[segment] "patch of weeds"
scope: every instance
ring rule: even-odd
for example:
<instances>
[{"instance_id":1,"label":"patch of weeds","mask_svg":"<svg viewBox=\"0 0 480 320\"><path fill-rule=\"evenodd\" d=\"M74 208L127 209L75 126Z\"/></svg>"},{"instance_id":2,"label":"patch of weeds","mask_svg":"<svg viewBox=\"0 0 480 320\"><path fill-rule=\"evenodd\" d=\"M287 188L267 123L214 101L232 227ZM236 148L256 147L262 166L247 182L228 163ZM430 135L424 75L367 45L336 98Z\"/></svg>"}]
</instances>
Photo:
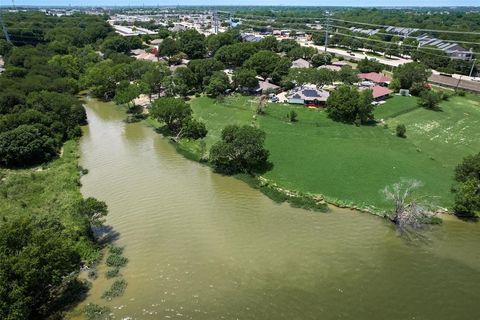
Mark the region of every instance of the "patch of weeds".
<instances>
[{"instance_id":1,"label":"patch of weeds","mask_svg":"<svg viewBox=\"0 0 480 320\"><path fill-rule=\"evenodd\" d=\"M102 298L107 300L111 300L116 297L122 296L127 286L127 282L123 279L119 279L114 281L111 287L102 294Z\"/></svg>"},{"instance_id":2,"label":"patch of weeds","mask_svg":"<svg viewBox=\"0 0 480 320\"><path fill-rule=\"evenodd\" d=\"M106 271L105 276L106 274L106 278L113 278L119 276L120 272L119 274L120 268L118 267L113 267L115 268L110 268Z\"/></svg>"},{"instance_id":3,"label":"patch of weeds","mask_svg":"<svg viewBox=\"0 0 480 320\"><path fill-rule=\"evenodd\" d=\"M106 263L108 267L114 267L118 268L123 267L127 264L128 260L126 257L122 256L123 251L123 247L120 247L112 245L109 248L109 255L106 260Z\"/></svg>"},{"instance_id":4,"label":"patch of weeds","mask_svg":"<svg viewBox=\"0 0 480 320\"><path fill-rule=\"evenodd\" d=\"M112 319L111 314L110 316L111 312L110 308L91 303L90 303L83 308L83 312L87 320L107 320Z\"/></svg>"}]
</instances>

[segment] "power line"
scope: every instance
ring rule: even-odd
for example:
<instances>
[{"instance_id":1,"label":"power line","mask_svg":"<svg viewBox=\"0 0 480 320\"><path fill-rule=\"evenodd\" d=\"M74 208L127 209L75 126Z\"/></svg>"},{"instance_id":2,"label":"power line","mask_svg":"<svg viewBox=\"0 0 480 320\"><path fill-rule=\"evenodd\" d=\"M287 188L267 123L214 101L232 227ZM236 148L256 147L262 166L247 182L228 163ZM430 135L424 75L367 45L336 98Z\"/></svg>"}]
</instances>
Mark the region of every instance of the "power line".
<instances>
[{"instance_id":1,"label":"power line","mask_svg":"<svg viewBox=\"0 0 480 320\"><path fill-rule=\"evenodd\" d=\"M424 31L442 33L463 34L467 34L480 35L480 32L458 31L451 30L431 29L427 29L412 27L399 26L385 25L376 24L361 22L346 20L343 19L329 18L334 21L339 21L352 24L356 24L386 28L384 27L403 28L416 29L416 31ZM306 18L298 17L281 17L263 16L259 16L251 15L246 17L262 18L279 19L290 19L303 20L303 21L307 20L311 20L320 21L326 19L323 17L310 17ZM280 23L286 23L285 21Z\"/></svg>"},{"instance_id":2,"label":"power line","mask_svg":"<svg viewBox=\"0 0 480 320\"><path fill-rule=\"evenodd\" d=\"M389 44L391 44L391 42L384 41L380 40L362 37L354 36L355 35L346 34L338 32L335 32L335 34L357 38L357 39L371 41L384 43ZM402 46L407 47L419 49L423 49L439 51L445 52L441 49L428 47L422 47L418 48L417 46L411 45L402 44ZM475 54L480 54L480 52L467 51L470 53Z\"/></svg>"},{"instance_id":3,"label":"power line","mask_svg":"<svg viewBox=\"0 0 480 320\"><path fill-rule=\"evenodd\" d=\"M450 39L437 39L444 42L459 43L467 44L480 45L480 42L462 41ZM418 37L412 36L401 35L390 33L376 32L375 34L383 35L388 36L399 36L403 38L409 38L417 40ZM334 25L329 23L330 26L355 32L356 31L352 31L349 27L343 26ZM295 24L295 22L282 22L282 24ZM315 31L313 28L312 30L308 30L311 31ZM325 18L323 19L327 19L329 18Z\"/></svg>"},{"instance_id":4,"label":"power line","mask_svg":"<svg viewBox=\"0 0 480 320\"><path fill-rule=\"evenodd\" d=\"M417 28L413 27L402 27L386 25L371 24L369 23L358 22L348 21L350 20L336 19L332 18L332 20L337 21L339 21L354 24L358 24L372 26L380 27L385 28L385 27L402 28L417 29L417 31L421 31L434 32L443 33L462 34L467 34L480 35L480 32L457 31L449 30L428 29Z\"/></svg>"},{"instance_id":5,"label":"power line","mask_svg":"<svg viewBox=\"0 0 480 320\"><path fill-rule=\"evenodd\" d=\"M459 41L456 40L444 39L437 39L444 42L461 43L471 44L480 45L480 42ZM356 31L350 30L350 28L342 26L332 25L334 27L342 29L349 30L353 32L355 32ZM395 36L395 34L384 33L380 32L376 32L375 34L391 36ZM403 38L411 38L417 40L418 37L410 36L400 36Z\"/></svg>"}]
</instances>

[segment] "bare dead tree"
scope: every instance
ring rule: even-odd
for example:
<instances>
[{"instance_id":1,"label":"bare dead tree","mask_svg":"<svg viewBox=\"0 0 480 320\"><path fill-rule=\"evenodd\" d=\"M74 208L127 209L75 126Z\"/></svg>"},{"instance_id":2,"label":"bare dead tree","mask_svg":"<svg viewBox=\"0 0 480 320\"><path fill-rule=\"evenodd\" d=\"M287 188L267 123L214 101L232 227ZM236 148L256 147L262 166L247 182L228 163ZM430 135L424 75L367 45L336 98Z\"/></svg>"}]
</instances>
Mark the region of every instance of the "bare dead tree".
<instances>
[{"instance_id":1,"label":"bare dead tree","mask_svg":"<svg viewBox=\"0 0 480 320\"><path fill-rule=\"evenodd\" d=\"M424 201L421 201L413 197L414 191L423 185L418 180L406 180L387 186L382 190L387 200L393 201L394 211L386 215L400 230L417 229L429 222L437 214L432 205Z\"/></svg>"},{"instance_id":2,"label":"bare dead tree","mask_svg":"<svg viewBox=\"0 0 480 320\"><path fill-rule=\"evenodd\" d=\"M261 95L259 101L257 108L257 114L265 114L267 100L267 96L265 95Z\"/></svg>"}]
</instances>

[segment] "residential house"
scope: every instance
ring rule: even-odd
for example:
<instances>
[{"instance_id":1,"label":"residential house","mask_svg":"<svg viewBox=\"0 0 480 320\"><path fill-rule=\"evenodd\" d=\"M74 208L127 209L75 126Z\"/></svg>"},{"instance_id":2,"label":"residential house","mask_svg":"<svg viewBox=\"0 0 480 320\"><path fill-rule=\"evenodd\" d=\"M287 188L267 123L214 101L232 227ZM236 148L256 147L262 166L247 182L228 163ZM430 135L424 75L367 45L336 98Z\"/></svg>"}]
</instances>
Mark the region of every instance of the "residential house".
<instances>
[{"instance_id":1,"label":"residential house","mask_svg":"<svg viewBox=\"0 0 480 320\"><path fill-rule=\"evenodd\" d=\"M340 66L332 65L321 65L323 66L319 66L318 69L326 69L331 71L335 71L337 72L341 70L341 67Z\"/></svg>"},{"instance_id":2,"label":"residential house","mask_svg":"<svg viewBox=\"0 0 480 320\"><path fill-rule=\"evenodd\" d=\"M274 84L267 81L259 81L258 84L257 89L256 87L255 92L260 93L266 93L270 91L278 92L276 91L278 91L280 87Z\"/></svg>"},{"instance_id":3,"label":"residential house","mask_svg":"<svg viewBox=\"0 0 480 320\"><path fill-rule=\"evenodd\" d=\"M378 85L373 85L375 86L367 87L360 87L360 90L365 90L369 89L372 90L373 99L376 101L384 100L385 99L389 97L389 96L393 91L389 89L386 87Z\"/></svg>"},{"instance_id":4,"label":"residential house","mask_svg":"<svg viewBox=\"0 0 480 320\"><path fill-rule=\"evenodd\" d=\"M311 85L303 85L303 86L295 88L286 96L288 103L295 104L303 104L307 106L314 106L316 107L325 105L327 100L329 96L329 92L319 89L315 86Z\"/></svg>"},{"instance_id":5,"label":"residential house","mask_svg":"<svg viewBox=\"0 0 480 320\"><path fill-rule=\"evenodd\" d=\"M340 67L341 69L341 67L349 65L349 63L345 61L334 61L336 62L332 62L331 65Z\"/></svg>"},{"instance_id":6,"label":"residential house","mask_svg":"<svg viewBox=\"0 0 480 320\"><path fill-rule=\"evenodd\" d=\"M384 86L388 86L391 80L391 78L382 74L374 72L369 72L371 73L360 73L356 76L360 79L364 81L369 81L377 85Z\"/></svg>"},{"instance_id":7,"label":"residential house","mask_svg":"<svg viewBox=\"0 0 480 320\"><path fill-rule=\"evenodd\" d=\"M311 64L307 60L300 58L298 59L293 61L292 64L291 68L310 68Z\"/></svg>"}]
</instances>

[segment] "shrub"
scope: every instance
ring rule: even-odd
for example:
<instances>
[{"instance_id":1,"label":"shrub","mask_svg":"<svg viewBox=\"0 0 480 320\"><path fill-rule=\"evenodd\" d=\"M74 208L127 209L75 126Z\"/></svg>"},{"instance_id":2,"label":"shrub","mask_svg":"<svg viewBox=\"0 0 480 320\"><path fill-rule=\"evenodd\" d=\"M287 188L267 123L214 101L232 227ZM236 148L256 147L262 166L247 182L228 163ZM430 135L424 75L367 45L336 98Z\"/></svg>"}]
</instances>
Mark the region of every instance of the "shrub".
<instances>
[{"instance_id":1,"label":"shrub","mask_svg":"<svg viewBox=\"0 0 480 320\"><path fill-rule=\"evenodd\" d=\"M297 118L298 115L297 114L294 110L291 110L288 115L289 120L290 122L294 122L298 121Z\"/></svg>"},{"instance_id":2,"label":"shrub","mask_svg":"<svg viewBox=\"0 0 480 320\"><path fill-rule=\"evenodd\" d=\"M405 138L406 136L406 128L404 124L398 124L396 127L396 134L398 137Z\"/></svg>"}]
</instances>

